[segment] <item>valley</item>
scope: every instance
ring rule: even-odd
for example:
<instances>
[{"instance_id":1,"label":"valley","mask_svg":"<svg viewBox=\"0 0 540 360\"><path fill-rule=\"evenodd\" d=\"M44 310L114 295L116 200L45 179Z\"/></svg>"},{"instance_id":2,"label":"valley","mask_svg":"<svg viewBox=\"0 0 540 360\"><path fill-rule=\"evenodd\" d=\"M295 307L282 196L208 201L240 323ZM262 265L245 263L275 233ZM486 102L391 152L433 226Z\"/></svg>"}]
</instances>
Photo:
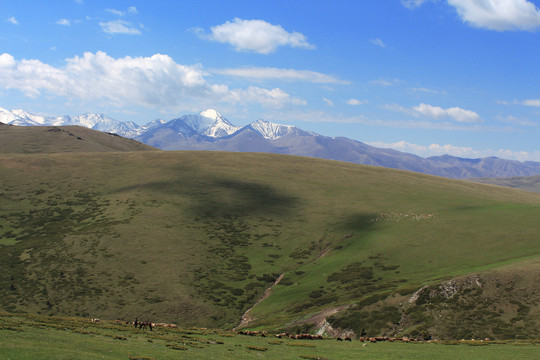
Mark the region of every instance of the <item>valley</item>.
<instances>
[{"instance_id":1,"label":"valley","mask_svg":"<svg viewBox=\"0 0 540 360\"><path fill-rule=\"evenodd\" d=\"M1 195L0 309L11 312L28 312L45 315L132 319L138 316L185 326L231 329L238 326L246 310L251 309L245 328L318 333L317 314L332 313L327 319L335 334L369 332L369 336L382 335L453 339L488 337L496 339L537 337L540 308L535 286L540 250L537 219L540 214L540 195L410 172L319 159L272 154L194 151L132 151L114 152L0 155ZM263 301L257 302L283 273L283 277ZM452 296L439 289L454 280Z\"/></svg>"}]
</instances>

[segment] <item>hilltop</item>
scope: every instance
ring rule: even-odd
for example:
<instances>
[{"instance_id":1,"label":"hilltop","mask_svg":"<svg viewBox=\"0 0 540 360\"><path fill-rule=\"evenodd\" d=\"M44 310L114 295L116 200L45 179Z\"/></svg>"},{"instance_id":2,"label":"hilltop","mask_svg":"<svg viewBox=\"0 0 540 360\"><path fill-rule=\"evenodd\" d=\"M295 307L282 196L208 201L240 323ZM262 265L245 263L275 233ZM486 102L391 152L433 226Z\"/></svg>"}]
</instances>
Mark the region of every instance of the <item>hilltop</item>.
<instances>
[{"instance_id":1,"label":"hilltop","mask_svg":"<svg viewBox=\"0 0 540 360\"><path fill-rule=\"evenodd\" d=\"M22 126L8 125L0 123L0 153L22 154L41 153L88 152L142 151L158 150L134 140L125 138L113 133L106 133L80 126Z\"/></svg>"},{"instance_id":2,"label":"hilltop","mask_svg":"<svg viewBox=\"0 0 540 360\"><path fill-rule=\"evenodd\" d=\"M540 195L409 172L319 159L271 154L216 152L139 151L131 152L0 155L1 196L0 231L0 308L5 311L119 319L150 318L154 321L230 329L239 325L243 316L247 328L338 333L345 332L401 335L450 338L482 336L496 338L539 337L539 300L536 288L540 254L539 234ZM258 302L268 288L267 297Z\"/></svg>"}]
</instances>

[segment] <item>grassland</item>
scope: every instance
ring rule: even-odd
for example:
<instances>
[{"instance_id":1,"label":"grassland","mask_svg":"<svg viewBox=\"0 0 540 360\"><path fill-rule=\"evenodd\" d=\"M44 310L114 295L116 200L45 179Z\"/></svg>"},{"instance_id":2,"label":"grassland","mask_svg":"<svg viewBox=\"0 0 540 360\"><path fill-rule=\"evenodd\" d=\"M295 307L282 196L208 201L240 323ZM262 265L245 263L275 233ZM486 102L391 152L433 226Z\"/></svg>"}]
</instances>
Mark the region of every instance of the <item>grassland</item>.
<instances>
[{"instance_id":1,"label":"grassland","mask_svg":"<svg viewBox=\"0 0 540 360\"><path fill-rule=\"evenodd\" d=\"M500 186L504 186L531 192L540 193L540 176L536 175L536 176L517 177L497 178L480 178L469 179L467 180L485 184L490 184Z\"/></svg>"},{"instance_id":2,"label":"grassland","mask_svg":"<svg viewBox=\"0 0 540 360\"><path fill-rule=\"evenodd\" d=\"M539 313L540 299L534 283L540 252L540 195L401 171L316 159L266 154L156 151L148 152L0 155L0 308L6 311L61 316L98 317L108 319L148 318L153 321L229 329L238 325L243 314L282 273L285 277L273 287L270 295L250 311L249 328L314 330L321 312L338 308L348 308L328 319L334 326L369 330L371 335L390 333L448 338L483 335L493 338L536 337L540 322ZM459 298L437 296L440 284L458 278ZM458 333L454 327L463 319L458 314L478 317L479 321L467 323L467 331ZM408 302L412 294L424 286L432 287L420 302ZM483 291L468 286L471 274L478 274ZM436 320L444 315L448 325ZM497 281L500 287L486 286Z\"/></svg>"},{"instance_id":3,"label":"grassland","mask_svg":"<svg viewBox=\"0 0 540 360\"><path fill-rule=\"evenodd\" d=\"M142 359L146 360L157 359L325 359L465 359L532 359L537 357L540 352L540 345L534 341L477 341L422 343L377 343L364 346L360 341L340 342L330 339L311 341L244 336L225 331L190 328L169 329L157 328L152 332L136 329L130 325L121 325L110 322L93 323L88 319L56 317L0 313L0 356L4 359L30 360L39 359Z\"/></svg>"},{"instance_id":4,"label":"grassland","mask_svg":"<svg viewBox=\"0 0 540 360\"><path fill-rule=\"evenodd\" d=\"M113 134L90 129L80 126L13 126L0 123L0 153L19 154L54 153L79 152L107 152L130 151L149 151L157 149L139 142Z\"/></svg>"}]
</instances>

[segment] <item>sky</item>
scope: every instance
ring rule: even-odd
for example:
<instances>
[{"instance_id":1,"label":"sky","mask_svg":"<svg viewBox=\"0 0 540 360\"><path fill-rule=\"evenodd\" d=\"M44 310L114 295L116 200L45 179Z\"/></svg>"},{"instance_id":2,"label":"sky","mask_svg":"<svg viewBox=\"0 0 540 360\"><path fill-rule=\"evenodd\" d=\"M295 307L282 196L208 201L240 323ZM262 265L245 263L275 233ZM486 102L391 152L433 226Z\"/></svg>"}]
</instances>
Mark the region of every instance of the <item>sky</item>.
<instances>
[{"instance_id":1,"label":"sky","mask_svg":"<svg viewBox=\"0 0 540 360\"><path fill-rule=\"evenodd\" d=\"M540 0L283 0L237 1L203 0L193 1L47 0L1 0L0 5L0 108L23 109L34 114L52 116L100 113L121 121L131 121L142 125L158 118L167 120L213 108L235 125L242 126L259 119L290 125L327 136L343 136L373 145L414 153L424 157L445 154L469 158L492 156L523 161L540 161Z\"/></svg>"}]
</instances>

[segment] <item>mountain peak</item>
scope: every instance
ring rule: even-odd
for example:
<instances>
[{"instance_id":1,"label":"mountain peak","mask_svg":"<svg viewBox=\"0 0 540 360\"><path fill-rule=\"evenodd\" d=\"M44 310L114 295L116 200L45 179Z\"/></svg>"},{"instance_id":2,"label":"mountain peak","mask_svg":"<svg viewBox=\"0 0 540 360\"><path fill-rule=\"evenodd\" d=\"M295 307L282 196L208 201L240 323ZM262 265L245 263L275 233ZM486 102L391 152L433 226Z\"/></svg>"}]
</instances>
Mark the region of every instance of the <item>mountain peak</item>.
<instances>
[{"instance_id":1,"label":"mountain peak","mask_svg":"<svg viewBox=\"0 0 540 360\"><path fill-rule=\"evenodd\" d=\"M259 120L255 121L250 124L251 128L258 132L265 138L269 140L276 140L284 136L298 133L298 129L291 125L283 125L274 123L264 120Z\"/></svg>"}]
</instances>

